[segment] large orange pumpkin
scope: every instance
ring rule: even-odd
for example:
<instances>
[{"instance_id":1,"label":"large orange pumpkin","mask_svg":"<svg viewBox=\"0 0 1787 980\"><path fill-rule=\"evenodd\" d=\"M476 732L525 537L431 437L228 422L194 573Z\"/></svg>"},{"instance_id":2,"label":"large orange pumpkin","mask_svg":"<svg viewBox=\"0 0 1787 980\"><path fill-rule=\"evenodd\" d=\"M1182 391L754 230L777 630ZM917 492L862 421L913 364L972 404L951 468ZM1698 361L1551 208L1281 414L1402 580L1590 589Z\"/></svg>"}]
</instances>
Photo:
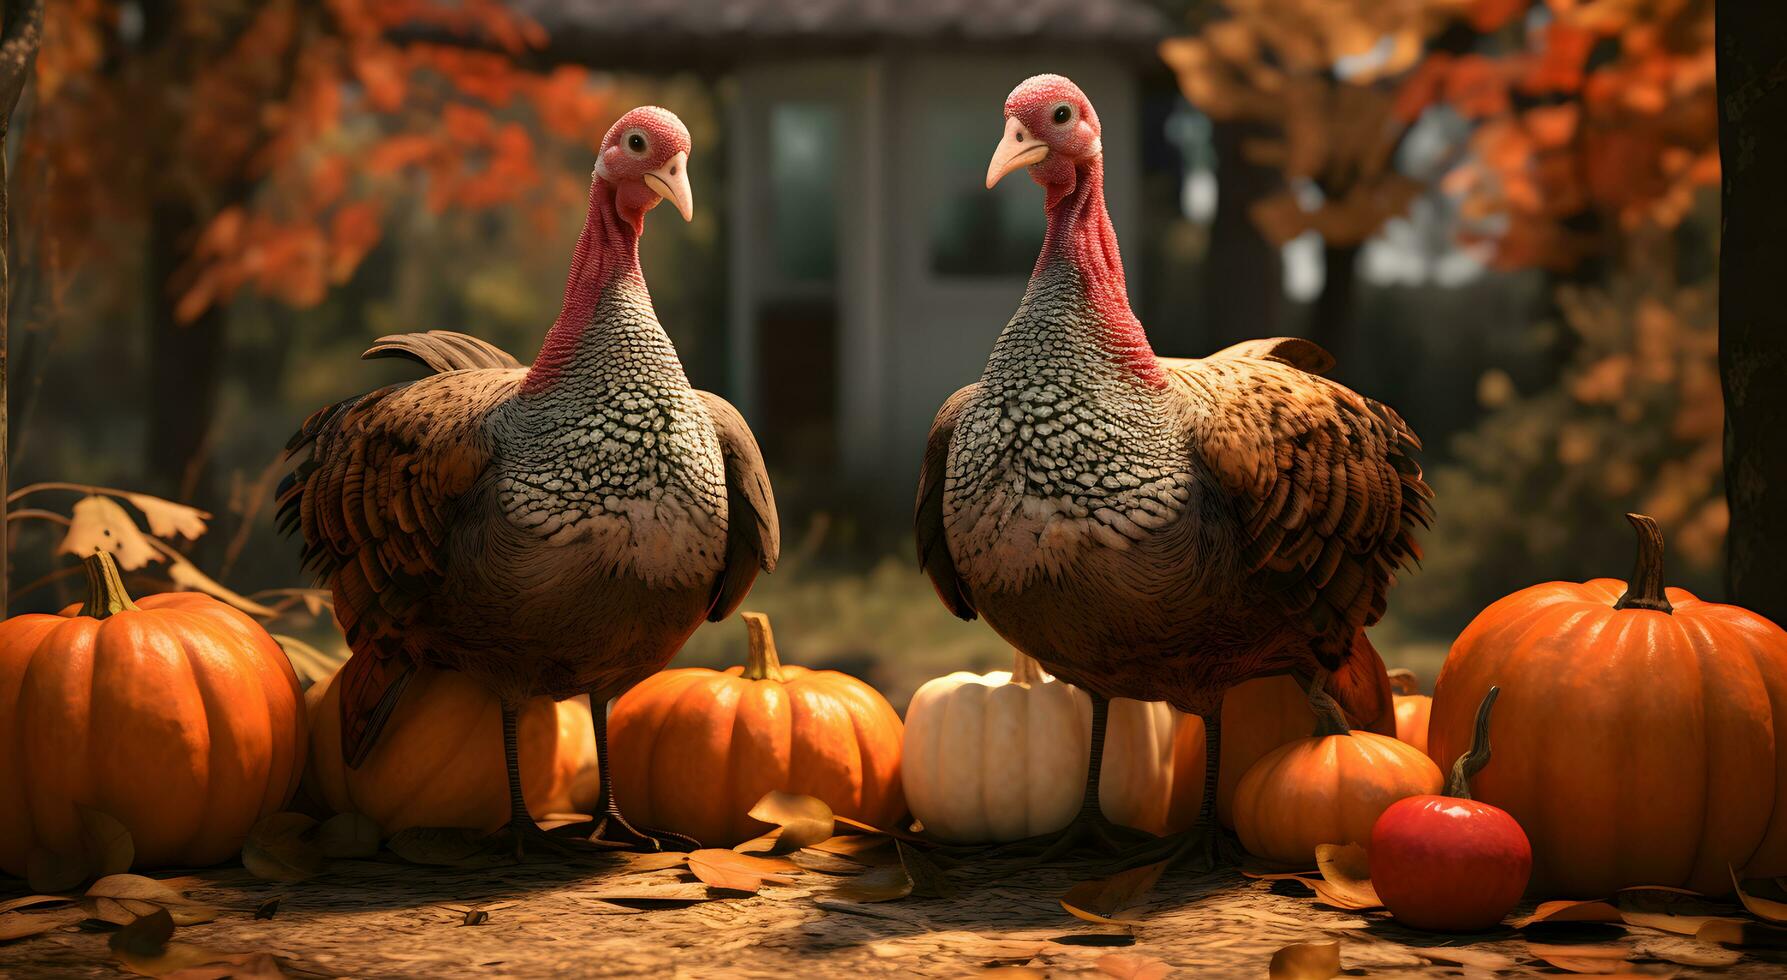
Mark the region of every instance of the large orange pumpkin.
<instances>
[{"instance_id":1,"label":"large orange pumpkin","mask_svg":"<svg viewBox=\"0 0 1787 980\"><path fill-rule=\"evenodd\" d=\"M811 795L825 801L835 813L883 827L893 826L906 812L900 777L902 723L893 708L867 684L846 674L780 664L767 617L743 612L749 635L748 664L721 672L700 668L669 670L648 678L619 699L610 718L611 777L617 802L630 823L688 834L707 846L732 846L772 829L747 814L761 797L772 790Z\"/></svg>"},{"instance_id":2,"label":"large orange pumpkin","mask_svg":"<svg viewBox=\"0 0 1787 980\"><path fill-rule=\"evenodd\" d=\"M1420 694L1413 672L1406 669L1396 669L1388 672L1394 694L1394 708L1397 738L1425 752L1428 747L1428 733L1432 704L1432 697Z\"/></svg>"},{"instance_id":3,"label":"large orange pumpkin","mask_svg":"<svg viewBox=\"0 0 1787 980\"><path fill-rule=\"evenodd\" d=\"M1234 803L1235 830L1246 851L1274 863L1307 866L1314 860L1316 846L1326 843L1368 845L1376 819L1393 803L1411 796L1437 794L1444 784L1440 770L1425 754L1398 739L1365 731L1349 731L1336 704L1319 716L1315 734L1270 751L1243 775L1236 789Z\"/></svg>"},{"instance_id":4,"label":"large orange pumpkin","mask_svg":"<svg viewBox=\"0 0 1787 980\"><path fill-rule=\"evenodd\" d=\"M55 614L25 614L0 622L0 870L23 876L29 851L40 847L69 859L81 856L79 807L98 810L122 822L133 838L136 868L214 864L237 853L254 822L286 805L298 785L305 748L305 720L298 681L281 647L250 617L226 604L200 593L164 593L132 601L110 554L99 553L85 559L89 593L86 603Z\"/></svg>"},{"instance_id":5,"label":"large orange pumpkin","mask_svg":"<svg viewBox=\"0 0 1787 980\"><path fill-rule=\"evenodd\" d=\"M1317 723L1304 692L1293 678L1282 675L1253 679L1230 688L1223 698L1217 815L1223 826L1234 828L1233 808L1235 791L1243 775L1263 756L1287 743L1306 738ZM1174 771L1171 809L1166 822L1166 833L1181 831L1194 827L1202 804L1205 770L1205 740L1203 720L1195 715L1181 716L1174 747Z\"/></svg>"},{"instance_id":6,"label":"large orange pumpkin","mask_svg":"<svg viewBox=\"0 0 1787 980\"><path fill-rule=\"evenodd\" d=\"M510 809L499 700L480 684L460 672L418 667L370 754L358 768L348 768L341 757L339 692L334 675L305 692L311 727L311 749L304 779L304 795L330 812L359 812L371 818L387 836L411 827L462 827L493 831L507 824ZM596 764L594 735L588 700L579 697L555 704L548 698L535 698L523 706L518 718L518 744L524 796L534 817L575 809L571 791L579 775Z\"/></svg>"},{"instance_id":7,"label":"large orange pumpkin","mask_svg":"<svg viewBox=\"0 0 1787 980\"><path fill-rule=\"evenodd\" d=\"M1759 878L1787 873L1787 640L1787 633L1762 617L1734 606L1703 602L1683 590L1662 588L1663 538L1651 518L1628 515L1639 534L1638 556L1631 584L1612 579L1539 584L1503 598L1482 611L1457 639L1436 684L1429 737L1433 759L1454 758L1468 746L1475 707L1492 684L1503 689L1492 728L1497 762L1473 782L1473 796L1510 812L1526 830L1534 848L1531 893L1542 896L1602 896L1629 884L1677 886L1715 895L1731 891L1728 864Z\"/></svg>"}]
</instances>

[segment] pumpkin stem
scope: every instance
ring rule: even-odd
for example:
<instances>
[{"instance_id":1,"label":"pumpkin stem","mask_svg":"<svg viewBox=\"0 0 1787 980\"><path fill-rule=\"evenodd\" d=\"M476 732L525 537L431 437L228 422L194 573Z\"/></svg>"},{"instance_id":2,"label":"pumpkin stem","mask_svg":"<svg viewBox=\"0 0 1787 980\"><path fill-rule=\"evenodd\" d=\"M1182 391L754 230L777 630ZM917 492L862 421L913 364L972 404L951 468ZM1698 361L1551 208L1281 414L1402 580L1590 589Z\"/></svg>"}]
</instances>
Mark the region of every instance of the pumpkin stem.
<instances>
[{"instance_id":1,"label":"pumpkin stem","mask_svg":"<svg viewBox=\"0 0 1787 980\"><path fill-rule=\"evenodd\" d=\"M781 683L784 679L768 616L758 612L741 612L741 616L746 625L748 637L748 656L742 677L753 680L773 680Z\"/></svg>"},{"instance_id":2,"label":"pumpkin stem","mask_svg":"<svg viewBox=\"0 0 1787 980\"><path fill-rule=\"evenodd\" d=\"M1645 515L1629 513L1625 516L1637 532L1637 548L1634 569L1625 592L1614 605L1616 609L1643 609L1672 613L1673 608L1667 597L1663 582L1664 539L1655 520Z\"/></svg>"},{"instance_id":3,"label":"pumpkin stem","mask_svg":"<svg viewBox=\"0 0 1787 980\"><path fill-rule=\"evenodd\" d=\"M79 611L79 616L103 619L122 611L135 611L139 609L125 588L120 571L112 555L102 550L97 550L83 560L88 588L87 599Z\"/></svg>"},{"instance_id":4,"label":"pumpkin stem","mask_svg":"<svg viewBox=\"0 0 1787 980\"><path fill-rule=\"evenodd\" d=\"M1414 672L1406 668L1395 668L1387 671L1388 676L1393 693L1397 695L1414 695L1420 693Z\"/></svg>"},{"instance_id":5,"label":"pumpkin stem","mask_svg":"<svg viewBox=\"0 0 1787 980\"><path fill-rule=\"evenodd\" d=\"M1325 692L1324 688L1328 675L1327 670L1320 670L1312 680L1306 693L1310 707L1318 722L1312 736L1318 738L1336 735L1350 735L1351 731L1342 708L1336 700Z\"/></svg>"},{"instance_id":6,"label":"pumpkin stem","mask_svg":"<svg viewBox=\"0 0 1787 980\"><path fill-rule=\"evenodd\" d=\"M1014 648L1014 659L1011 674L1011 682L1029 685L1041 683L1044 679L1044 673L1039 663L1033 658Z\"/></svg>"},{"instance_id":7,"label":"pumpkin stem","mask_svg":"<svg viewBox=\"0 0 1787 980\"><path fill-rule=\"evenodd\" d=\"M1499 694L1500 686L1491 686L1480 704L1475 720L1472 740L1469 751L1459 757L1453 766L1444 791L1445 795L1467 800L1472 799L1470 780L1488 764L1491 758L1491 747L1489 739L1490 712Z\"/></svg>"}]
</instances>

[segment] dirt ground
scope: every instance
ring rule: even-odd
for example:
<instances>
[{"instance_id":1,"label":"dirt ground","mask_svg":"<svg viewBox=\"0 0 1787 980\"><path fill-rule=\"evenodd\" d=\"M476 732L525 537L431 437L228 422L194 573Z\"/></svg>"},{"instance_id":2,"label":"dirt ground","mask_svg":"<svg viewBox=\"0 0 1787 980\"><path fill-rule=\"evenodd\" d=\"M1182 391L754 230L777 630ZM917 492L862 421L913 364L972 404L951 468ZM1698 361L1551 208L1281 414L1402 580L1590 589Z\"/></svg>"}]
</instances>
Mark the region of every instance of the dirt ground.
<instances>
[{"instance_id":1,"label":"dirt ground","mask_svg":"<svg viewBox=\"0 0 1787 980\"><path fill-rule=\"evenodd\" d=\"M963 977L998 971L1009 976L1265 976L1275 952L1291 944L1338 942L1341 965L1347 975L1528 976L1561 972L1533 955L1532 943L1622 949L1631 962L1604 961L1622 971L1681 976L1712 968L1725 977L1780 977L1787 954L1739 952L1659 930L1589 923L1446 937L1402 930L1380 912L1344 912L1319 904L1295 883L1251 880L1232 870L1201 876L1170 872L1137 904L1117 914L1134 924L1108 925L1073 918L1058 901L1070 887L1099 876L1092 862L1031 869L996 860L966 861L947 868L954 895L857 905L828 894L846 876L807 869L754 895L712 892L681 868L649 868L647 858L593 856L479 868L422 867L386 860L336 861L320 876L296 884L257 880L239 868L202 871L174 882L189 898L221 910L216 920L178 928L174 940L225 953L267 953L287 975L367 978L537 976L764 977ZM110 956L108 928L91 921L0 945L0 975L11 977L115 977L127 972ZM0 881L0 900L22 892L23 883ZM833 872L855 870L847 861L821 862Z\"/></svg>"}]
</instances>

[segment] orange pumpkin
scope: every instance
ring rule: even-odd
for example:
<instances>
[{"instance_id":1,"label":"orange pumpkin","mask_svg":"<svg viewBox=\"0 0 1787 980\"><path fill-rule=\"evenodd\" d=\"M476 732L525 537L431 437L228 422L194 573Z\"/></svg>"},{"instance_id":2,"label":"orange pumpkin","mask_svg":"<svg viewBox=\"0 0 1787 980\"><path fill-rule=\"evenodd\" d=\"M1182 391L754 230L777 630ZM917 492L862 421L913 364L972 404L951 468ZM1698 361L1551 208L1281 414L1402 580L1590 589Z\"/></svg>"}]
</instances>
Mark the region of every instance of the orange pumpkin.
<instances>
[{"instance_id":1,"label":"orange pumpkin","mask_svg":"<svg viewBox=\"0 0 1787 980\"><path fill-rule=\"evenodd\" d=\"M1473 782L1474 798L1507 810L1527 830L1535 855L1531 895L1599 897L1631 884L1679 886L1714 895L1731 892L1727 864L1757 878L1787 874L1787 644L1787 631L1740 607L1701 601L1683 590L1662 587L1663 540L1653 519L1628 514L1640 537L1631 584L1612 579L1539 584L1503 598L1480 613L1455 642L1435 687L1429 750L1435 759L1453 758L1468 746L1475 707L1492 684L1503 689L1492 728L1497 762Z\"/></svg>"},{"instance_id":2,"label":"orange pumpkin","mask_svg":"<svg viewBox=\"0 0 1787 980\"><path fill-rule=\"evenodd\" d=\"M1425 754L1395 738L1364 731L1349 731L1336 704L1320 714L1315 734L1270 751L1243 775L1236 789L1234 804L1235 829L1244 848L1254 855L1279 864L1308 866L1313 862L1316 846L1327 843L1368 845L1375 822L1388 806L1406 797L1439 793L1444 783L1439 768Z\"/></svg>"},{"instance_id":3,"label":"orange pumpkin","mask_svg":"<svg viewBox=\"0 0 1787 980\"><path fill-rule=\"evenodd\" d=\"M1428 746L1428 732L1433 698L1420 694L1412 671L1399 668L1388 672L1394 694L1394 708L1397 738L1425 752Z\"/></svg>"},{"instance_id":4,"label":"orange pumpkin","mask_svg":"<svg viewBox=\"0 0 1787 980\"><path fill-rule=\"evenodd\" d=\"M510 819L499 699L463 673L418 667L371 752L358 768L347 768L341 756L339 691L334 675L305 692L311 727L311 749L304 779L304 794L327 812L359 812L371 818L387 836L411 827L464 827L494 832ZM518 718L518 744L524 796L534 817L573 810L572 789L579 775L596 764L593 726L587 699L575 698L556 704L548 698L534 698L523 707Z\"/></svg>"},{"instance_id":5,"label":"orange pumpkin","mask_svg":"<svg viewBox=\"0 0 1787 980\"><path fill-rule=\"evenodd\" d=\"M1306 738L1316 723L1304 692L1293 678L1282 675L1253 679L1233 687L1224 695L1217 809L1219 821L1226 827L1234 828L1233 808L1235 791L1243 775L1263 756L1286 743ZM1175 738L1172 803L1165 829L1169 833L1193 828L1202 804L1205 770L1205 741L1203 720L1195 715L1182 716Z\"/></svg>"},{"instance_id":6,"label":"orange pumpkin","mask_svg":"<svg viewBox=\"0 0 1787 980\"><path fill-rule=\"evenodd\" d=\"M283 650L253 619L223 602L199 593L164 593L132 601L110 554L98 553L85 559L89 593L86 603L55 614L25 614L0 622L0 870L23 876L28 853L39 847L71 859L82 855L77 807L98 810L120 821L132 835L136 868L214 864L237 853L254 822L290 801L303 767L305 720L298 681Z\"/></svg>"},{"instance_id":7,"label":"orange pumpkin","mask_svg":"<svg viewBox=\"0 0 1787 980\"><path fill-rule=\"evenodd\" d=\"M866 683L843 673L780 664L767 616L743 612L749 635L748 663L719 672L698 667L665 671L644 680L617 701L610 719L611 776L617 803L633 825L671 830L692 836L707 846L733 846L770 829L747 813L768 791L783 791L818 797L838 814L888 828L906 814L900 775L902 724L894 709Z\"/></svg>"}]
</instances>

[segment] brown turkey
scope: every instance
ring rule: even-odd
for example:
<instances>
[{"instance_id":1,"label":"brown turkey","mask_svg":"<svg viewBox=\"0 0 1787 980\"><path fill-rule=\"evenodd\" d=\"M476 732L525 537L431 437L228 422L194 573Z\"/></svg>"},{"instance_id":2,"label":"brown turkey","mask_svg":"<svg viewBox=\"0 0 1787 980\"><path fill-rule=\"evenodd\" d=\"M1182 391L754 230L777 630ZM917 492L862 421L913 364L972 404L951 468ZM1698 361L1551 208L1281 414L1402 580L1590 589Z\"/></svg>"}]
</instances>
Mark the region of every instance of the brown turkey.
<instances>
[{"instance_id":1,"label":"brown turkey","mask_svg":"<svg viewBox=\"0 0 1787 980\"><path fill-rule=\"evenodd\" d=\"M1333 360L1312 342L1290 339L1251 341L1198 360L1157 358L1129 305L1118 249L1103 197L1103 159L1097 115L1079 87L1061 76L1041 75L1019 84L1005 103L1005 133L988 170L987 186L1023 167L1046 192L1047 235L1020 306L997 340L980 380L957 391L938 412L926 447L915 512L919 557L945 604L963 620L981 616L1010 643L1094 695L1094 739L1085 805L1079 818L1043 852L1048 857L1085 842L1117 850L1127 837L1099 814L1097 783L1107 698L1161 700L1201 717L1208 730L1206 785L1198 828L1177 853L1201 844L1212 858L1222 695L1229 686L1254 677L1289 672L1303 683L1317 711L1341 709L1352 726L1394 734L1391 694L1383 664L1361 630L1381 617L1395 571L1419 556L1413 530L1430 519L1430 495L1414 457L1419 441L1395 411L1320 376Z\"/></svg>"},{"instance_id":2,"label":"brown turkey","mask_svg":"<svg viewBox=\"0 0 1787 980\"><path fill-rule=\"evenodd\" d=\"M693 215L687 172L690 137L678 117L654 106L624 114L603 139L560 313L531 368L476 338L441 331L384 338L364 355L410 357L436 372L418 381L385 387L326 408L307 420L288 448L311 451L280 488L281 523L302 533L305 561L330 588L352 655L340 673L343 755L355 767L366 757L418 664L463 671L500 696L516 848L548 840L531 820L521 795L515 734L517 707L528 697L590 695L605 806L591 843L658 848L662 841L627 824L609 793L605 703L666 663L704 619L721 620L737 607L760 570L774 569L780 533L769 483L755 438L737 411L720 397L692 388L647 292L636 249L647 210L667 198L686 220Z\"/></svg>"}]
</instances>

